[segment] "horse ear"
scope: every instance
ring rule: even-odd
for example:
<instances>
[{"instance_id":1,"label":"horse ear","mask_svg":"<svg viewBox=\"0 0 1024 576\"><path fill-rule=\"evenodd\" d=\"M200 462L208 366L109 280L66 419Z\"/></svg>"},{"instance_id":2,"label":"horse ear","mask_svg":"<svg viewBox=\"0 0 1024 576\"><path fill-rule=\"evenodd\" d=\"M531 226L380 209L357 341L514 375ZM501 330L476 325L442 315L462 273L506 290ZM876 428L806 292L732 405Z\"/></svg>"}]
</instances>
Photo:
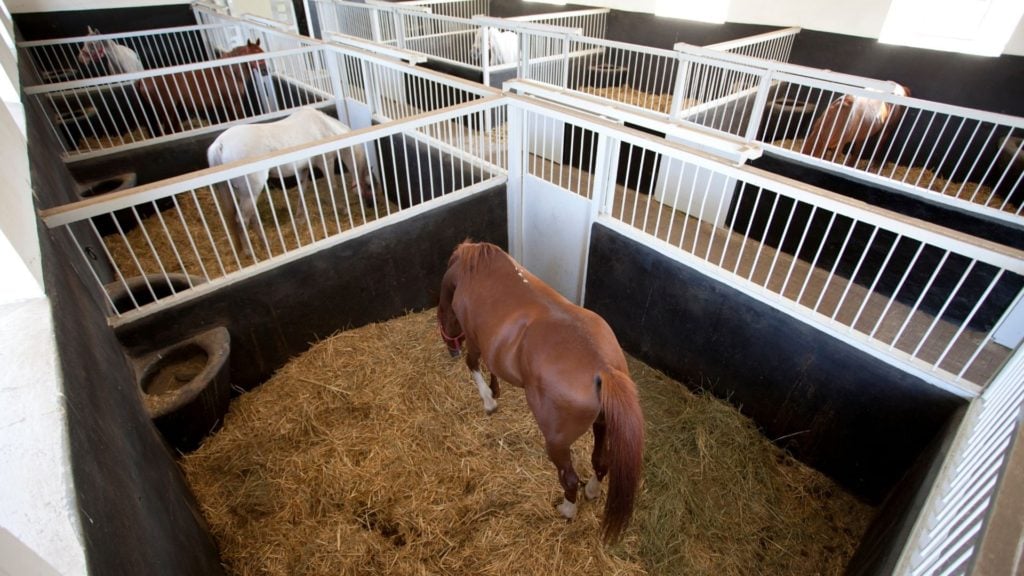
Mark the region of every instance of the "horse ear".
<instances>
[{"instance_id":1,"label":"horse ear","mask_svg":"<svg viewBox=\"0 0 1024 576\"><path fill-rule=\"evenodd\" d=\"M95 28L94 29L91 25L87 25L87 34L90 35L96 35L100 34L99 30Z\"/></svg>"}]
</instances>

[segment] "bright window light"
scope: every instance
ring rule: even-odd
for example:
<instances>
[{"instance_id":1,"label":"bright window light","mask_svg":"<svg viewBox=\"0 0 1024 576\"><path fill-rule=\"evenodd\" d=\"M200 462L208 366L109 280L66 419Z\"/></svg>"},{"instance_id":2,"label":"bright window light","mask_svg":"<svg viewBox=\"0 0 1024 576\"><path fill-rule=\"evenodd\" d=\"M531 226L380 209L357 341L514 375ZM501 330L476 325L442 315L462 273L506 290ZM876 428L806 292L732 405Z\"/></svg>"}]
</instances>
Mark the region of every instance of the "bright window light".
<instances>
[{"instance_id":1,"label":"bright window light","mask_svg":"<svg viewBox=\"0 0 1024 576\"><path fill-rule=\"evenodd\" d=\"M1024 14L1024 3L1019 0L892 0L879 40L888 43L954 52L991 56L1000 56Z\"/></svg>"},{"instance_id":2,"label":"bright window light","mask_svg":"<svg viewBox=\"0 0 1024 576\"><path fill-rule=\"evenodd\" d=\"M727 15L729 0L655 0L654 13L657 16L686 19L714 23L725 23Z\"/></svg>"}]
</instances>

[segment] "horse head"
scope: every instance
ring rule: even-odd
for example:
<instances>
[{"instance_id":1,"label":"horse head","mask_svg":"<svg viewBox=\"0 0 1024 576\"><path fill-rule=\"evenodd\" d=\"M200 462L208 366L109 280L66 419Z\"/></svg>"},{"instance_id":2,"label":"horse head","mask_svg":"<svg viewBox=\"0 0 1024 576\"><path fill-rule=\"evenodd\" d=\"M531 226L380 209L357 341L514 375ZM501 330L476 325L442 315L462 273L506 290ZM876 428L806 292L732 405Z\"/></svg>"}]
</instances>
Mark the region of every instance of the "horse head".
<instances>
[{"instance_id":1,"label":"horse head","mask_svg":"<svg viewBox=\"0 0 1024 576\"><path fill-rule=\"evenodd\" d=\"M248 39L245 45L239 46L221 54L218 58L229 58L239 56L243 56L255 54L262 54L264 51L261 46L261 38L254 41ZM266 60L260 59L248 63L251 69L260 73L260 75L266 75L268 71Z\"/></svg>"},{"instance_id":2,"label":"horse head","mask_svg":"<svg viewBox=\"0 0 1024 576\"><path fill-rule=\"evenodd\" d=\"M439 332L452 358L460 357L462 345L466 338L462 327L452 307L452 301L460 272L459 264L461 248L466 245L465 241L454 251L449 259L448 266L443 278L440 297L437 309L438 327Z\"/></svg>"},{"instance_id":3,"label":"horse head","mask_svg":"<svg viewBox=\"0 0 1024 576\"><path fill-rule=\"evenodd\" d=\"M479 28L475 34L471 50L471 61L479 63L481 58L481 53L484 48L483 44L484 28ZM492 56L495 42L495 36L498 32L497 28L489 27L487 29L488 46L486 48Z\"/></svg>"},{"instance_id":4,"label":"horse head","mask_svg":"<svg viewBox=\"0 0 1024 576\"><path fill-rule=\"evenodd\" d=\"M105 45L106 41L93 40L84 42L78 54L77 58L81 65L85 65L102 60L105 55ZM100 31L90 26L87 26L87 35L92 36L99 35Z\"/></svg>"}]
</instances>

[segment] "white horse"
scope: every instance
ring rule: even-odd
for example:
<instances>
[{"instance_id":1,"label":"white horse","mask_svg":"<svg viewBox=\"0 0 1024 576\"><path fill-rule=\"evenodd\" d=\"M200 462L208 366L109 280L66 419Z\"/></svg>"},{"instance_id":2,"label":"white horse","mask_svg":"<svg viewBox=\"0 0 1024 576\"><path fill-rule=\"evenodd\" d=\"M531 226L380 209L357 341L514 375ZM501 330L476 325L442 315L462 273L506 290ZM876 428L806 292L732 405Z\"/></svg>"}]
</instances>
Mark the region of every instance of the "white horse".
<instances>
[{"instance_id":1,"label":"white horse","mask_svg":"<svg viewBox=\"0 0 1024 576\"><path fill-rule=\"evenodd\" d=\"M277 122L234 126L226 130L212 143L207 152L208 163L211 167L264 155L292 147L342 135L351 130L347 125L313 108L304 108ZM256 205L268 181L270 168L230 179L231 190L222 183L217 190L219 202L234 225L235 240L246 255L251 255L246 232L256 213ZM373 200L372 177L363 145L337 152L351 179L349 185L359 190L365 199ZM282 177L295 176L300 179L314 166L329 178L334 174L336 153L329 153L314 157L308 162L303 161L278 166L273 169ZM300 198L298 213L304 213L303 202Z\"/></svg>"},{"instance_id":2,"label":"white horse","mask_svg":"<svg viewBox=\"0 0 1024 576\"><path fill-rule=\"evenodd\" d=\"M84 66L101 62L106 62L107 73L111 75L144 71L144 67L136 52L127 46L117 43L109 39L88 41L84 43L77 56L78 61ZM88 36L100 35L100 31L88 25Z\"/></svg>"},{"instance_id":3,"label":"white horse","mask_svg":"<svg viewBox=\"0 0 1024 576\"><path fill-rule=\"evenodd\" d=\"M512 31L503 31L489 26L488 36L489 65L497 65L518 62L518 34ZM471 56L474 62L480 62L481 52L483 44L483 28L479 28L476 33L471 51Z\"/></svg>"}]
</instances>

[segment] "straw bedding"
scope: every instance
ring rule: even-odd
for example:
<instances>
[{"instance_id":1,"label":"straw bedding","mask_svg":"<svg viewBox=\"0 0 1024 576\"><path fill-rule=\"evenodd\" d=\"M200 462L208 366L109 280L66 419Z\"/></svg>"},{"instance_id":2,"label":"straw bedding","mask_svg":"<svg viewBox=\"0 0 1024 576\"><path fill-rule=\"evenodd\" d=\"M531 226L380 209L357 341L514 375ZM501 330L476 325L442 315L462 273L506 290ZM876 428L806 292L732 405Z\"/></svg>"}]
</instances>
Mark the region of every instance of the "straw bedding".
<instances>
[{"instance_id":1,"label":"straw bedding","mask_svg":"<svg viewBox=\"0 0 1024 576\"><path fill-rule=\"evenodd\" d=\"M993 193L990 187L974 182L959 182L942 177L929 168L899 165L893 162L885 162L884 165L873 164L867 159L859 160L855 167L860 170L888 178L895 181L925 188L974 203L995 208L1015 214L1018 206L1009 202L1004 205L1005 198ZM780 140L772 143L788 150L799 151L803 148L803 138ZM847 155L840 152L833 157L829 156L824 159L837 164L845 164Z\"/></svg>"},{"instance_id":2,"label":"straw bedding","mask_svg":"<svg viewBox=\"0 0 1024 576\"><path fill-rule=\"evenodd\" d=\"M209 187L177 195L171 205L162 211L139 219L140 225L124 234L113 233L104 237L104 242L113 262L125 276L179 272L201 277L217 278L253 263L254 259L233 248L227 232L228 222L220 216L226 207L220 205ZM321 177L311 184L307 179L304 184L305 216L299 216L300 193L297 185L286 189L277 186L269 187L257 204L258 220L254 218L248 232L255 259L260 261L340 233L391 212L381 192L373 203L362 201L355 190L342 190L342 180L335 175L329 184L327 178ZM257 229L262 222L262 235Z\"/></svg>"},{"instance_id":3,"label":"straw bedding","mask_svg":"<svg viewBox=\"0 0 1024 576\"><path fill-rule=\"evenodd\" d=\"M582 92L625 103L666 114L671 112L672 93L653 94L641 91L627 85L609 87L580 87ZM696 101L688 100L683 104L684 108L694 105Z\"/></svg>"},{"instance_id":4,"label":"straw bedding","mask_svg":"<svg viewBox=\"0 0 1024 576\"><path fill-rule=\"evenodd\" d=\"M605 548L598 539L603 500L582 503L575 521L561 520L552 506L562 498L555 471L545 456L541 435L526 407L522 391L504 384L497 414L487 417L463 362L450 359L436 332L433 310L337 334L319 342L284 366L265 384L235 399L222 429L181 463L219 546L228 573L237 575L370 574L771 574L841 574L874 511L841 491L833 482L789 457L762 437L751 422L728 405L708 395L695 395L667 377L631 359L629 368L640 389L647 429L645 481L631 527L621 543ZM584 480L590 476L588 434L574 450L576 468Z\"/></svg>"}]
</instances>

